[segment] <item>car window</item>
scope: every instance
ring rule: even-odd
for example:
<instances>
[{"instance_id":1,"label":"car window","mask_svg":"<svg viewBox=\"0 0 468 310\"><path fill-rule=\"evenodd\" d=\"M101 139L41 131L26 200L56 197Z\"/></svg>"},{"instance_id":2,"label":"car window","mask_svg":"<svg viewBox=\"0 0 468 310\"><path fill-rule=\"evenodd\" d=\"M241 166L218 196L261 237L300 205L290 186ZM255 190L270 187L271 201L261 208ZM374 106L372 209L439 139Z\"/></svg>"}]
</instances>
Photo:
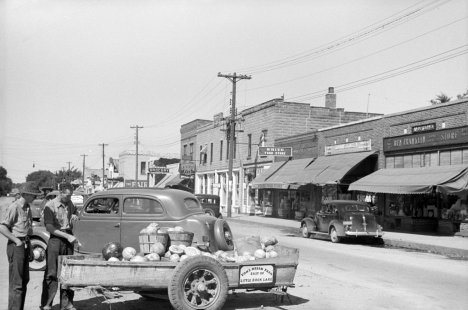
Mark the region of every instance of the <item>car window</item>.
<instances>
[{"instance_id":1,"label":"car window","mask_svg":"<svg viewBox=\"0 0 468 310\"><path fill-rule=\"evenodd\" d=\"M160 202L152 199L146 198L134 198L130 197L125 199L124 203L124 207L123 211L127 214L161 214L165 212Z\"/></svg>"},{"instance_id":2,"label":"car window","mask_svg":"<svg viewBox=\"0 0 468 310\"><path fill-rule=\"evenodd\" d=\"M86 205L86 207L84 211L86 213L91 213L110 214L114 214L119 213L119 202L118 198L96 198L96 199L89 200L91 201Z\"/></svg>"},{"instance_id":3,"label":"car window","mask_svg":"<svg viewBox=\"0 0 468 310\"><path fill-rule=\"evenodd\" d=\"M346 211L356 211L369 212L369 208L367 206L361 205L346 205L345 208Z\"/></svg>"},{"instance_id":4,"label":"car window","mask_svg":"<svg viewBox=\"0 0 468 310\"><path fill-rule=\"evenodd\" d=\"M188 198L184 200L185 206L189 209L193 210L194 209L201 209L201 207L198 202L197 200L189 198Z\"/></svg>"}]
</instances>

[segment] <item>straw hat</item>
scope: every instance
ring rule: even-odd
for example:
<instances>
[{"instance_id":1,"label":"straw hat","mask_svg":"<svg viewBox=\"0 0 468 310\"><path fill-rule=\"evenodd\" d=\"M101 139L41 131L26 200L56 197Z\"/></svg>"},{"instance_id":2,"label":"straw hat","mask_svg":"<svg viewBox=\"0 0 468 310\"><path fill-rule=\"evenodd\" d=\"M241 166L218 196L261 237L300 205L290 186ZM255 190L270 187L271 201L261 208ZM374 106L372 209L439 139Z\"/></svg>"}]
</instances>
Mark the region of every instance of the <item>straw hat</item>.
<instances>
[{"instance_id":1,"label":"straw hat","mask_svg":"<svg viewBox=\"0 0 468 310\"><path fill-rule=\"evenodd\" d=\"M28 181L22 188L20 192L23 194L29 194L38 196L43 194L42 193L39 189L39 187L36 182L32 181Z\"/></svg>"}]
</instances>

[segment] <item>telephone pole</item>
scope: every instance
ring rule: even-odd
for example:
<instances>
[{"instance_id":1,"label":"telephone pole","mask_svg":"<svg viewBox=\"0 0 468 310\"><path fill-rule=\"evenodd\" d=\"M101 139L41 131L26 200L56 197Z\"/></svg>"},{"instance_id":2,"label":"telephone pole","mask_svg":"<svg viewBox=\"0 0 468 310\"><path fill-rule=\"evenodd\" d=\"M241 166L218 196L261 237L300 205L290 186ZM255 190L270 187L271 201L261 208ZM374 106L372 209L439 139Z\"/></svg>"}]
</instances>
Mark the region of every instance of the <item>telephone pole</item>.
<instances>
[{"instance_id":1,"label":"telephone pole","mask_svg":"<svg viewBox=\"0 0 468 310\"><path fill-rule=\"evenodd\" d=\"M229 139L229 160L228 181L229 179L228 186L228 196L227 217L231 217L232 213L232 191L233 177L232 172L233 168L234 146L235 130L236 118L236 106L235 108L236 100L236 84L238 80L247 79L251 79L251 76L243 75L237 75L234 71L234 74L224 75L218 72L218 77L223 77L228 79L232 82L233 86L232 95L232 102L231 115L229 121L230 136Z\"/></svg>"},{"instance_id":2,"label":"telephone pole","mask_svg":"<svg viewBox=\"0 0 468 310\"><path fill-rule=\"evenodd\" d=\"M67 178L67 182L70 182L70 166L71 162L67 162L68 164Z\"/></svg>"},{"instance_id":3,"label":"telephone pole","mask_svg":"<svg viewBox=\"0 0 468 310\"><path fill-rule=\"evenodd\" d=\"M83 154L79 156L83 156L83 169L82 180L82 184L84 190L85 183L84 185L85 179L84 181L85 175L85 157L89 155Z\"/></svg>"},{"instance_id":4,"label":"telephone pole","mask_svg":"<svg viewBox=\"0 0 468 310\"><path fill-rule=\"evenodd\" d=\"M104 190L104 183L105 167L105 155L104 150L105 146L108 146L108 144L107 144L101 143L103 144L99 144L99 146L102 146L102 157L103 169L102 178L101 182L102 190Z\"/></svg>"},{"instance_id":5,"label":"telephone pole","mask_svg":"<svg viewBox=\"0 0 468 310\"><path fill-rule=\"evenodd\" d=\"M138 186L138 146L139 142L138 137L138 130L144 128L144 127L136 125L137 126L132 126L129 128L136 129L136 165L135 178L135 182L137 188Z\"/></svg>"}]
</instances>

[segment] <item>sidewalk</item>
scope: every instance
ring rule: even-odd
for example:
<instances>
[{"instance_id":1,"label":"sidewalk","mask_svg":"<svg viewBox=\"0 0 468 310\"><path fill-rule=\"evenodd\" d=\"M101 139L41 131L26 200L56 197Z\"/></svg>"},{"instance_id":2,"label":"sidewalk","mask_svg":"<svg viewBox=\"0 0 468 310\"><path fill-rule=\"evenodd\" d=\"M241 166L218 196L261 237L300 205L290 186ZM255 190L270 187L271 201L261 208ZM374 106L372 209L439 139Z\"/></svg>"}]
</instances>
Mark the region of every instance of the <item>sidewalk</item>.
<instances>
[{"instance_id":1,"label":"sidewalk","mask_svg":"<svg viewBox=\"0 0 468 310\"><path fill-rule=\"evenodd\" d=\"M384 232L383 240L385 245L422 251L450 256L463 257L468 257L468 238L456 236L444 236L412 233L392 232ZM293 228L300 230L300 222L295 220L283 219L260 216L250 216L246 214L241 214L233 213L231 220L238 220L247 222L258 223L265 225ZM227 218L226 213L222 213L225 220Z\"/></svg>"}]
</instances>

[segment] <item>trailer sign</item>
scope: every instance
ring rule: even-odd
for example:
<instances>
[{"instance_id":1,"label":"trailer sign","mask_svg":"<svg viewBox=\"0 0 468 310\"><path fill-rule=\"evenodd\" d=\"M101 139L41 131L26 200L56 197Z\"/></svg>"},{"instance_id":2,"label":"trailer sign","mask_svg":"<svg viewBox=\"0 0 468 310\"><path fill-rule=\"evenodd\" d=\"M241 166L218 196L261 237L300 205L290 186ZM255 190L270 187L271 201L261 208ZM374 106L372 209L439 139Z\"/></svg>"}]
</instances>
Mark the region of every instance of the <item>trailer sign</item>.
<instances>
[{"instance_id":1,"label":"trailer sign","mask_svg":"<svg viewBox=\"0 0 468 310\"><path fill-rule=\"evenodd\" d=\"M239 270L239 285L246 285L250 286L253 284L257 284L274 283L274 265L249 265L245 266L241 266Z\"/></svg>"}]
</instances>

